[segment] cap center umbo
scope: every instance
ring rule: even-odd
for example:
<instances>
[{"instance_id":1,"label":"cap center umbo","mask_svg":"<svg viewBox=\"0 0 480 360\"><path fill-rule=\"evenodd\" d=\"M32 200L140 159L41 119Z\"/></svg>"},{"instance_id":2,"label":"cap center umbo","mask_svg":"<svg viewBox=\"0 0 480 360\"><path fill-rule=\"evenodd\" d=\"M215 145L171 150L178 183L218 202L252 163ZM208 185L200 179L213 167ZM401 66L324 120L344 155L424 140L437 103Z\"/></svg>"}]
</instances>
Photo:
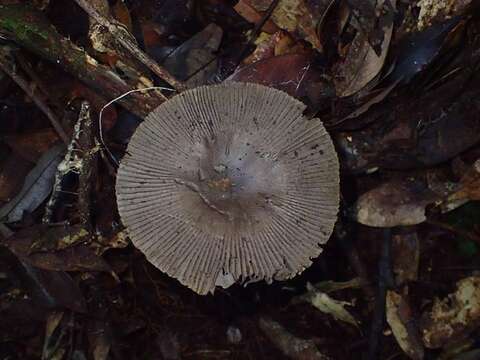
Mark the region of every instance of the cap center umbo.
<instances>
[{"instance_id":1,"label":"cap center umbo","mask_svg":"<svg viewBox=\"0 0 480 360\"><path fill-rule=\"evenodd\" d=\"M260 230L270 224L269 215L275 205L273 199L284 193L286 189L285 184L286 180L281 161L263 156L263 152L256 149L255 145L245 141L239 133L222 138L204 139L196 144L192 150L192 157L187 167L182 169L183 174L177 179L177 183L185 187L184 199L189 198L186 203L190 204L187 211L194 213L196 223L204 223L204 229L210 233L214 232L220 236L231 231L249 231L253 228Z\"/></svg>"}]
</instances>

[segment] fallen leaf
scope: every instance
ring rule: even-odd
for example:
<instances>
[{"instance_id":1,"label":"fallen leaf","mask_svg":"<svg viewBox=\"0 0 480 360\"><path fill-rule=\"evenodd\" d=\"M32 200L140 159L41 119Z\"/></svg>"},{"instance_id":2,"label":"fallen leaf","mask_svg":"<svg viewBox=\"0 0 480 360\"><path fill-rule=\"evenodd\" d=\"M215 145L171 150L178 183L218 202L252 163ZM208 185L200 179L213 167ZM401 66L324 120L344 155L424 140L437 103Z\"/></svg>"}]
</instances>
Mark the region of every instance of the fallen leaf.
<instances>
[{"instance_id":1,"label":"fallen leaf","mask_svg":"<svg viewBox=\"0 0 480 360\"><path fill-rule=\"evenodd\" d=\"M362 118L358 118L358 122L367 121L369 125L357 130L337 133L336 138L337 150L341 158L341 165L345 172L354 173L369 171L376 168L402 170L436 165L453 158L478 143L480 139L480 119L476 115L480 110L480 103L478 99L478 84L476 79L458 96L452 96L465 80L455 79L445 83L434 90L420 94L416 96L410 95L388 102L383 107L379 106L365 114Z\"/></svg>"},{"instance_id":2,"label":"fallen leaf","mask_svg":"<svg viewBox=\"0 0 480 360\"><path fill-rule=\"evenodd\" d=\"M408 357L415 360L419 360L424 358L424 350L419 331L415 324L415 319L413 319L409 305L400 294L390 290L387 291L386 304L386 313L387 321L401 349L406 353Z\"/></svg>"},{"instance_id":3,"label":"fallen leaf","mask_svg":"<svg viewBox=\"0 0 480 360\"><path fill-rule=\"evenodd\" d=\"M429 348L438 348L443 347L456 340L467 335L480 326L480 277L476 276L471 276L458 281L456 291L443 300L435 299L432 309L424 313L422 317L421 324L422 335L425 346Z\"/></svg>"},{"instance_id":4,"label":"fallen leaf","mask_svg":"<svg viewBox=\"0 0 480 360\"><path fill-rule=\"evenodd\" d=\"M223 33L222 29L217 25L212 23L206 27L200 32L175 49L163 62L163 66L174 76L178 79L186 82L189 87L195 87L201 85L205 85L216 71L217 67L216 51L218 50L222 39Z\"/></svg>"},{"instance_id":5,"label":"fallen leaf","mask_svg":"<svg viewBox=\"0 0 480 360\"><path fill-rule=\"evenodd\" d=\"M65 148L63 144L53 147L48 151L39 159L37 164L26 177L22 189L16 196L0 209L0 219L3 219L7 222L15 222L21 220L25 211L30 212L34 211L48 196L52 189L55 174L57 169L57 165L60 163L62 154Z\"/></svg>"},{"instance_id":6,"label":"fallen leaf","mask_svg":"<svg viewBox=\"0 0 480 360\"><path fill-rule=\"evenodd\" d=\"M285 92L301 100L311 107L314 108L320 104L323 98L329 96L331 90L330 86L325 80L322 73L313 65L312 54L286 54L288 55L275 56L264 60L258 61L250 65L243 67L230 76L227 80L256 83L276 88Z\"/></svg>"},{"instance_id":7,"label":"fallen leaf","mask_svg":"<svg viewBox=\"0 0 480 360\"><path fill-rule=\"evenodd\" d=\"M311 44L316 49L321 50L321 45L316 32L317 23L320 18L320 14L317 14L314 8L310 7L310 2L303 0L280 0L271 16L272 21L280 28L289 32L294 36L298 36ZM270 1L258 0L245 0L246 3L250 5L258 11L262 12L267 10L270 3Z\"/></svg>"},{"instance_id":8,"label":"fallen leaf","mask_svg":"<svg viewBox=\"0 0 480 360\"><path fill-rule=\"evenodd\" d=\"M344 97L353 95L362 89L378 75L383 67L390 45L393 29L393 24L396 2L396 0L387 0L378 2L377 7L382 13L378 20L383 32L383 40L380 46L381 51L379 56L369 42L369 34L362 31L357 32L357 34L350 45L344 61L339 66L336 71L335 80L338 96Z\"/></svg>"},{"instance_id":9,"label":"fallen leaf","mask_svg":"<svg viewBox=\"0 0 480 360\"><path fill-rule=\"evenodd\" d=\"M259 326L267 338L286 356L295 360L326 360L330 358L319 352L315 344L311 340L301 339L296 337L290 333L280 324L268 318L263 317L259 319Z\"/></svg>"}]
</instances>

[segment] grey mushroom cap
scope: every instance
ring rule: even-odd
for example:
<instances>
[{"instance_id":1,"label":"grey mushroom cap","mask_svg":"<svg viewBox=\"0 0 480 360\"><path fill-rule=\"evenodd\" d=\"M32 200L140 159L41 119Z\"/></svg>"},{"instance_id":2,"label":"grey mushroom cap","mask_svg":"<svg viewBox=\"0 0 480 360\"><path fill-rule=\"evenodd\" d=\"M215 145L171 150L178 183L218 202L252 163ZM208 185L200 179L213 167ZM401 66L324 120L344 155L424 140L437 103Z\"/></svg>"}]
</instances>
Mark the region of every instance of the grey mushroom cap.
<instances>
[{"instance_id":1,"label":"grey mushroom cap","mask_svg":"<svg viewBox=\"0 0 480 360\"><path fill-rule=\"evenodd\" d=\"M179 94L161 105L148 115L133 135L118 171L116 189L119 213L133 243L153 265L199 294L213 292L216 286L227 287L236 282L284 280L301 273L322 250L321 245L328 241L336 221L339 203L339 163L332 141L319 119L308 119L303 116L305 105L285 93L275 89L255 84L229 82L223 84L199 87Z\"/></svg>"}]
</instances>

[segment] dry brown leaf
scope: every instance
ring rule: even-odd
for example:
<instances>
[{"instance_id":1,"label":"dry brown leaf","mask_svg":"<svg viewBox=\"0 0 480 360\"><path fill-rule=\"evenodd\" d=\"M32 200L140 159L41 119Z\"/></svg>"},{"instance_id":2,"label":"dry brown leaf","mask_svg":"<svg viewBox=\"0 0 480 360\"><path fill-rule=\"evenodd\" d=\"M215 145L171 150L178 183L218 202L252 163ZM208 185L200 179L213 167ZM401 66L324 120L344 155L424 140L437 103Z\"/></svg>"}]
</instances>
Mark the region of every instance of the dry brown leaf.
<instances>
[{"instance_id":1,"label":"dry brown leaf","mask_svg":"<svg viewBox=\"0 0 480 360\"><path fill-rule=\"evenodd\" d=\"M386 301L386 313L387 321L390 326L395 337L399 345L409 358L416 360L424 359L424 350L419 333L412 318L410 307L401 295L393 291L388 291Z\"/></svg>"}]
</instances>

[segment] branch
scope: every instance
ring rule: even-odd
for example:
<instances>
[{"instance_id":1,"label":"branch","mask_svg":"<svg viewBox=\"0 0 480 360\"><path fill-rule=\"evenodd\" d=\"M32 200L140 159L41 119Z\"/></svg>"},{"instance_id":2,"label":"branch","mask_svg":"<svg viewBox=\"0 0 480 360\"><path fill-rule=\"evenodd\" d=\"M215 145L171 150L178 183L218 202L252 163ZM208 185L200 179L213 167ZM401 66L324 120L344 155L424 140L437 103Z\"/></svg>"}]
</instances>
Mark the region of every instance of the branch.
<instances>
[{"instance_id":1,"label":"branch","mask_svg":"<svg viewBox=\"0 0 480 360\"><path fill-rule=\"evenodd\" d=\"M178 91L181 91L186 89L185 85L172 76L167 70L159 65L138 47L136 43L133 41L131 36L125 28L112 22L97 11L88 0L75 0L78 5L94 20L109 31L117 42L135 58L147 67L154 73L173 87Z\"/></svg>"},{"instance_id":2,"label":"branch","mask_svg":"<svg viewBox=\"0 0 480 360\"><path fill-rule=\"evenodd\" d=\"M71 74L106 98L110 99L118 97L142 83L141 79L131 79L132 86L107 67L100 64L86 52L66 38L60 35L48 21L42 13L25 4L14 4L6 5L0 4L0 34L10 39L46 60L59 65L67 72ZM137 116L144 117L167 98L159 92L152 92L148 94L142 94L137 92L123 98L119 103Z\"/></svg>"}]
</instances>

